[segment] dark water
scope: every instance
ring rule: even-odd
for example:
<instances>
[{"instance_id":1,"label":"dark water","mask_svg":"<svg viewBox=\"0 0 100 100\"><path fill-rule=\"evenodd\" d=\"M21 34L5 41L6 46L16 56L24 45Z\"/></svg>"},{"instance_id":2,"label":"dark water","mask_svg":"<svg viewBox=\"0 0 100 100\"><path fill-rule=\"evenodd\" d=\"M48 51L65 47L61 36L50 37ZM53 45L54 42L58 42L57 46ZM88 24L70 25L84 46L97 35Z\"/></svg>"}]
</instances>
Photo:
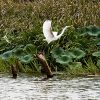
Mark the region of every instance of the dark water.
<instances>
[{"instance_id":1,"label":"dark water","mask_svg":"<svg viewBox=\"0 0 100 100\"><path fill-rule=\"evenodd\" d=\"M2 76L1 74L0 79L0 100L100 100L100 77L90 78L76 78L63 80L55 78L45 81L40 81L40 79L35 77L18 77L16 80L11 78L8 76Z\"/></svg>"}]
</instances>

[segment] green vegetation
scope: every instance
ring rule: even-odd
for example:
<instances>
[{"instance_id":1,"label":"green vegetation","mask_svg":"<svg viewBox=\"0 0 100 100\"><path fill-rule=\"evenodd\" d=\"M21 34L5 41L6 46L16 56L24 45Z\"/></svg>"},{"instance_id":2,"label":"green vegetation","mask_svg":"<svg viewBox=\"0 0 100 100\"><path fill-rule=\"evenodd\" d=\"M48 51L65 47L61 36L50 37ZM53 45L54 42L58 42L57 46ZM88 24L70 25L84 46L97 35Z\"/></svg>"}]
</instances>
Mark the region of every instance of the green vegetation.
<instances>
[{"instance_id":1,"label":"green vegetation","mask_svg":"<svg viewBox=\"0 0 100 100\"><path fill-rule=\"evenodd\" d=\"M81 0L79 1L75 0L69 1L71 0L40 0L42 1L35 0L32 2L13 2L13 0L1 0L0 3L0 13L1 11L0 18L0 72L9 72L10 66L12 64L16 63L17 60L19 64L19 71L22 72L30 72L34 73L36 72L40 73L40 68L41 66L37 60L36 54L43 50L43 49L47 43L43 41L44 38L42 30L42 26L43 22L47 19L49 19L53 21L53 26L54 26L53 30L57 31L66 25L73 25L74 27L75 28L71 28L66 32L64 34L60 39L52 43L50 43L46 49L45 55L50 66L54 72L57 67L57 71L62 71L68 75L76 75L74 76L85 74L100 74L100 1L98 0ZM5 34L10 42L8 42L3 38Z\"/></svg>"}]
</instances>

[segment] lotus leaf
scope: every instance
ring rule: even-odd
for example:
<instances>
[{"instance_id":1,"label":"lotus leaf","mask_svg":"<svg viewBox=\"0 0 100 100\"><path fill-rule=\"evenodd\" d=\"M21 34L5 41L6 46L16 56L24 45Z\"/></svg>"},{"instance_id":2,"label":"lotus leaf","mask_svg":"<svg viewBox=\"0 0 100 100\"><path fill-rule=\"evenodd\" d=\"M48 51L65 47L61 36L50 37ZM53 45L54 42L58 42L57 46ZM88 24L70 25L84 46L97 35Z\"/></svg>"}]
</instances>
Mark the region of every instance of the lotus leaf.
<instances>
[{"instance_id":1,"label":"lotus leaf","mask_svg":"<svg viewBox=\"0 0 100 100\"><path fill-rule=\"evenodd\" d=\"M100 57L100 51L99 51L92 53L92 55L96 57Z\"/></svg>"},{"instance_id":2,"label":"lotus leaf","mask_svg":"<svg viewBox=\"0 0 100 100\"><path fill-rule=\"evenodd\" d=\"M14 51L13 52L15 56L19 58L20 57L25 55L25 54L22 48L16 48L12 50Z\"/></svg>"},{"instance_id":3,"label":"lotus leaf","mask_svg":"<svg viewBox=\"0 0 100 100\"><path fill-rule=\"evenodd\" d=\"M91 31L86 27L82 27L84 28L78 28L78 32L82 33L81 34L81 35L85 35L89 33Z\"/></svg>"},{"instance_id":4,"label":"lotus leaf","mask_svg":"<svg viewBox=\"0 0 100 100\"><path fill-rule=\"evenodd\" d=\"M87 28L90 30L90 34L88 35L97 36L100 34L100 28L99 28L95 26L92 26L92 25ZM91 33L92 33L92 34L91 35Z\"/></svg>"},{"instance_id":5,"label":"lotus leaf","mask_svg":"<svg viewBox=\"0 0 100 100\"><path fill-rule=\"evenodd\" d=\"M61 64L69 64L67 63L72 62L72 60L69 56L65 55L61 55L60 57L56 59L56 63L57 62Z\"/></svg>"},{"instance_id":6,"label":"lotus leaf","mask_svg":"<svg viewBox=\"0 0 100 100\"><path fill-rule=\"evenodd\" d=\"M24 47L24 51L28 52L29 53L34 53L35 50L36 52L35 46L32 44L28 44Z\"/></svg>"},{"instance_id":7,"label":"lotus leaf","mask_svg":"<svg viewBox=\"0 0 100 100\"><path fill-rule=\"evenodd\" d=\"M87 34L91 36L96 36L100 35L100 28L96 27L97 26L89 25L91 26L81 28L80 30L79 28L79 33L80 31L81 35L83 35Z\"/></svg>"},{"instance_id":8,"label":"lotus leaf","mask_svg":"<svg viewBox=\"0 0 100 100\"><path fill-rule=\"evenodd\" d=\"M32 62L33 58L32 55L28 54L29 55L22 56L20 59L21 62L27 64L31 62Z\"/></svg>"},{"instance_id":9,"label":"lotus leaf","mask_svg":"<svg viewBox=\"0 0 100 100\"><path fill-rule=\"evenodd\" d=\"M100 42L98 42L97 45L100 46Z\"/></svg>"},{"instance_id":10,"label":"lotus leaf","mask_svg":"<svg viewBox=\"0 0 100 100\"><path fill-rule=\"evenodd\" d=\"M95 42L98 47L100 44L100 38L96 38L98 39L94 39Z\"/></svg>"},{"instance_id":11,"label":"lotus leaf","mask_svg":"<svg viewBox=\"0 0 100 100\"><path fill-rule=\"evenodd\" d=\"M73 58L77 57L73 55L72 52L68 51L65 51L65 55L66 55L72 58Z\"/></svg>"},{"instance_id":12,"label":"lotus leaf","mask_svg":"<svg viewBox=\"0 0 100 100\"><path fill-rule=\"evenodd\" d=\"M8 60L12 55L12 50L5 52L1 55L1 58L4 60Z\"/></svg>"},{"instance_id":13,"label":"lotus leaf","mask_svg":"<svg viewBox=\"0 0 100 100\"><path fill-rule=\"evenodd\" d=\"M76 49L72 49L70 52L72 53L70 53L72 58L79 59L80 59L85 56L86 53L78 48L74 48Z\"/></svg>"},{"instance_id":14,"label":"lotus leaf","mask_svg":"<svg viewBox=\"0 0 100 100\"><path fill-rule=\"evenodd\" d=\"M61 48L56 48L51 51L53 57L56 58L57 58L64 54L64 50Z\"/></svg>"}]
</instances>

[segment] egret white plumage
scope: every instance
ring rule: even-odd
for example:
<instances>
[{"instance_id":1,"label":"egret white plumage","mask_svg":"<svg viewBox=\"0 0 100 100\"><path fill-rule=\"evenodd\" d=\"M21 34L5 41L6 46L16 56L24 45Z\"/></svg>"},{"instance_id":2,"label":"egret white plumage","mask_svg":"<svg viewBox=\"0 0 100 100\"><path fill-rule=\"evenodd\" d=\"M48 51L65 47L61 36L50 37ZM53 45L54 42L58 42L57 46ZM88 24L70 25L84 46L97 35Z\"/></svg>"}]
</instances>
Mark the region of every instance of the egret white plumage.
<instances>
[{"instance_id":1,"label":"egret white plumage","mask_svg":"<svg viewBox=\"0 0 100 100\"><path fill-rule=\"evenodd\" d=\"M51 20L46 20L43 24L43 33L45 37L44 41L45 39L48 43L48 44L53 41L58 40L63 34L67 28L72 27L70 26L65 26L62 30L60 34L58 36L58 32L56 32L52 31Z\"/></svg>"}]
</instances>

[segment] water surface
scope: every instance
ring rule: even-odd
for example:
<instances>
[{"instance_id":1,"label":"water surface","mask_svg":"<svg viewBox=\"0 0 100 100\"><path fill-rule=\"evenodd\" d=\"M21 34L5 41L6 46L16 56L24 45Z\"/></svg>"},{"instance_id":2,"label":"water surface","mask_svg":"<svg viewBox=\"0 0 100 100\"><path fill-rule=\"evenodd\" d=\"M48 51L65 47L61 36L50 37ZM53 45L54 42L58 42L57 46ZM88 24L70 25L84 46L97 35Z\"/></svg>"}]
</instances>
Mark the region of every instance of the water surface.
<instances>
[{"instance_id":1,"label":"water surface","mask_svg":"<svg viewBox=\"0 0 100 100\"><path fill-rule=\"evenodd\" d=\"M100 100L100 77L83 78L79 78L67 79L65 80L57 79L57 77L55 77L49 80L45 81L40 81L40 78L32 77L21 76L16 79L12 79L10 76L6 76L2 75L0 77L0 100Z\"/></svg>"}]
</instances>

